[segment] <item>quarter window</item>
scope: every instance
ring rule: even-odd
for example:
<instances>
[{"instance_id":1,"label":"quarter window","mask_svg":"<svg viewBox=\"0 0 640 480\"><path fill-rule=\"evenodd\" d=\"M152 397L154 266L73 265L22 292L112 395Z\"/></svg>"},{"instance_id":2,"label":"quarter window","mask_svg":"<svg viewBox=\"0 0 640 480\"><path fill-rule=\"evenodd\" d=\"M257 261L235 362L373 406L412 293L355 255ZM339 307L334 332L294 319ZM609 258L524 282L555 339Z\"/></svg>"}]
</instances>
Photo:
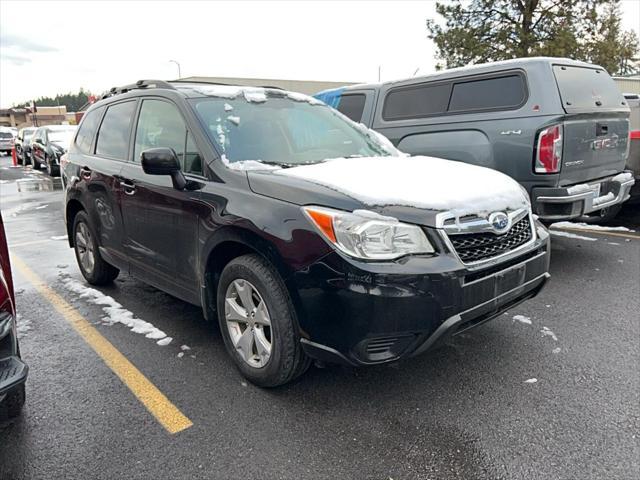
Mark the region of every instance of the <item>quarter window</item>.
<instances>
[{"instance_id":1,"label":"quarter window","mask_svg":"<svg viewBox=\"0 0 640 480\"><path fill-rule=\"evenodd\" d=\"M477 80L459 83L454 84L453 90L449 107L449 111L453 112L479 110L494 109L506 109L519 106L523 103L526 97L526 92L522 76L518 75L510 75L502 77Z\"/></svg>"},{"instance_id":2,"label":"quarter window","mask_svg":"<svg viewBox=\"0 0 640 480\"><path fill-rule=\"evenodd\" d=\"M129 136L131 123L136 104L135 101L129 101L108 107L106 113L99 130L96 148L96 154L123 160L127 159L128 155Z\"/></svg>"},{"instance_id":3,"label":"quarter window","mask_svg":"<svg viewBox=\"0 0 640 480\"><path fill-rule=\"evenodd\" d=\"M362 119L362 115L364 110L366 98L364 94L351 94L347 95L343 95L340 99L337 109L347 117L356 122L360 122Z\"/></svg>"},{"instance_id":4,"label":"quarter window","mask_svg":"<svg viewBox=\"0 0 640 480\"><path fill-rule=\"evenodd\" d=\"M84 117L79 128L75 143L80 151L87 154L91 153L91 148L94 136L98 126L104 108L100 107L87 112Z\"/></svg>"}]
</instances>

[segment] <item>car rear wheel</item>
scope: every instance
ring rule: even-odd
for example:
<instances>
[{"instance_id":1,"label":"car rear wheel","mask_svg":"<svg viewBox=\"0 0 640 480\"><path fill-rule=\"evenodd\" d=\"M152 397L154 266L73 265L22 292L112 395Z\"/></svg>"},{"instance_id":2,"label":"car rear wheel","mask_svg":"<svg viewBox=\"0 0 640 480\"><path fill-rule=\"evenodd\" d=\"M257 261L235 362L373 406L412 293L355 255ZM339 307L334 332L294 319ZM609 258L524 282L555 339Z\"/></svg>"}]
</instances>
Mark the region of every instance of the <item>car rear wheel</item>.
<instances>
[{"instance_id":1,"label":"car rear wheel","mask_svg":"<svg viewBox=\"0 0 640 480\"><path fill-rule=\"evenodd\" d=\"M217 295L217 308L220 327L225 345L236 366L247 379L258 386L267 387L275 387L291 381L305 372L311 362L301 349L295 311L285 286L277 271L263 258L255 254L249 254L234 259L224 268L218 284Z\"/></svg>"},{"instance_id":2,"label":"car rear wheel","mask_svg":"<svg viewBox=\"0 0 640 480\"><path fill-rule=\"evenodd\" d=\"M8 418L14 418L20 415L25 402L26 396L26 392L24 384L16 388L11 391L6 397L2 403L2 407L5 411Z\"/></svg>"},{"instance_id":3,"label":"car rear wheel","mask_svg":"<svg viewBox=\"0 0 640 480\"><path fill-rule=\"evenodd\" d=\"M119 270L105 261L100 254L95 234L89 223L87 214L83 211L77 213L74 220L73 233L73 240L75 253L78 264L82 274L89 284L96 285L103 285L111 283L119 275Z\"/></svg>"}]
</instances>

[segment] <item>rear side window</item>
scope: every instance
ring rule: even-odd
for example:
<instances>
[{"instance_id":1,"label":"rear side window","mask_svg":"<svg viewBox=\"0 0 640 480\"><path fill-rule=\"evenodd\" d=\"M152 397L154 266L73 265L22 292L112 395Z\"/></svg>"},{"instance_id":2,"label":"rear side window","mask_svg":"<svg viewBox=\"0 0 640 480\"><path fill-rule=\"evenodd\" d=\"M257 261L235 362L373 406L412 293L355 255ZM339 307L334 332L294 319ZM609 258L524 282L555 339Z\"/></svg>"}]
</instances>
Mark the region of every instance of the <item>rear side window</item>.
<instances>
[{"instance_id":1,"label":"rear side window","mask_svg":"<svg viewBox=\"0 0 640 480\"><path fill-rule=\"evenodd\" d=\"M75 144L82 153L90 154L93 140L102 114L105 109L101 107L89 111L84 115L76 137Z\"/></svg>"},{"instance_id":2,"label":"rear side window","mask_svg":"<svg viewBox=\"0 0 640 480\"><path fill-rule=\"evenodd\" d=\"M422 84L390 91L386 97L383 109L383 118L386 120L394 120L416 118L440 114L446 112L449 100L451 84L449 83L439 84Z\"/></svg>"},{"instance_id":3,"label":"rear side window","mask_svg":"<svg viewBox=\"0 0 640 480\"><path fill-rule=\"evenodd\" d=\"M118 159L126 160L128 155L128 148L131 123L136 104L136 101L129 101L108 107L106 113L99 130L96 146L96 154Z\"/></svg>"},{"instance_id":4,"label":"rear side window","mask_svg":"<svg viewBox=\"0 0 640 480\"><path fill-rule=\"evenodd\" d=\"M341 96L337 109L339 111L352 120L359 123L361 120L365 105L366 98L364 94L350 94Z\"/></svg>"},{"instance_id":5,"label":"rear side window","mask_svg":"<svg viewBox=\"0 0 640 480\"><path fill-rule=\"evenodd\" d=\"M494 109L507 109L517 107L523 104L526 99L526 93L524 81L521 75L512 75L501 77L477 80L459 83L454 84L448 111L453 112Z\"/></svg>"},{"instance_id":6,"label":"rear side window","mask_svg":"<svg viewBox=\"0 0 640 480\"><path fill-rule=\"evenodd\" d=\"M555 65L553 69L565 111L582 110L588 110L593 111L604 108L622 108L623 99L614 81L604 70L597 68Z\"/></svg>"}]
</instances>

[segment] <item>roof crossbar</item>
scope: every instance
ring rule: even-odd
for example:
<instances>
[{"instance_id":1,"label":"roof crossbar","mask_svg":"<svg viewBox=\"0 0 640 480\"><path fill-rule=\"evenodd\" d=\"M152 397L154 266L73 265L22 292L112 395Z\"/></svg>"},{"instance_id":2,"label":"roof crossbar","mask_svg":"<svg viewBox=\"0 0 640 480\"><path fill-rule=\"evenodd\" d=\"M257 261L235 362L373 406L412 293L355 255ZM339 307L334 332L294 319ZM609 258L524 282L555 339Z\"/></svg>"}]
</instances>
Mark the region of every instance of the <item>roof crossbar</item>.
<instances>
[{"instance_id":1,"label":"roof crossbar","mask_svg":"<svg viewBox=\"0 0 640 480\"><path fill-rule=\"evenodd\" d=\"M137 89L156 88L162 88L175 90L175 87L171 83L161 80L138 80L136 83L119 87L114 87L104 93L100 96L100 100L116 95L128 92L129 91Z\"/></svg>"}]
</instances>

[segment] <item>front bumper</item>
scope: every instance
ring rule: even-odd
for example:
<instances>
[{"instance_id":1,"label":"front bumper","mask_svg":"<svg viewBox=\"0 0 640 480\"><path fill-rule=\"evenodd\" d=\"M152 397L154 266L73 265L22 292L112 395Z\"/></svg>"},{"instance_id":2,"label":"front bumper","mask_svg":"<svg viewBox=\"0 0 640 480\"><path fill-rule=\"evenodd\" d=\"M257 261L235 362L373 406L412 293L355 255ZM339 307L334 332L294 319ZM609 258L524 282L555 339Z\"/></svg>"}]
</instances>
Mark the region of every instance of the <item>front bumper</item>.
<instances>
[{"instance_id":1,"label":"front bumper","mask_svg":"<svg viewBox=\"0 0 640 480\"><path fill-rule=\"evenodd\" d=\"M17 341L13 315L7 312L0 312L0 402L7 393L24 383L27 377L28 372L28 368L17 355Z\"/></svg>"},{"instance_id":2,"label":"front bumper","mask_svg":"<svg viewBox=\"0 0 640 480\"><path fill-rule=\"evenodd\" d=\"M533 187L532 192L532 206L534 211L542 220L551 221L566 220L579 217L583 215L622 203L629 198L631 189L635 182L632 175L624 176L620 174L586 183L565 187L554 188L542 187Z\"/></svg>"},{"instance_id":3,"label":"front bumper","mask_svg":"<svg viewBox=\"0 0 640 480\"><path fill-rule=\"evenodd\" d=\"M303 271L296 273L290 281L298 312L303 348L308 355L319 360L350 365L363 365L387 362L422 353L445 339L488 321L521 302L535 296L543 287L549 277L549 235L542 227L538 227L538 235L533 245L516 257L500 263L477 269L468 269L450 252L427 258L414 257L390 264L367 264L347 259L334 252Z\"/></svg>"}]
</instances>

